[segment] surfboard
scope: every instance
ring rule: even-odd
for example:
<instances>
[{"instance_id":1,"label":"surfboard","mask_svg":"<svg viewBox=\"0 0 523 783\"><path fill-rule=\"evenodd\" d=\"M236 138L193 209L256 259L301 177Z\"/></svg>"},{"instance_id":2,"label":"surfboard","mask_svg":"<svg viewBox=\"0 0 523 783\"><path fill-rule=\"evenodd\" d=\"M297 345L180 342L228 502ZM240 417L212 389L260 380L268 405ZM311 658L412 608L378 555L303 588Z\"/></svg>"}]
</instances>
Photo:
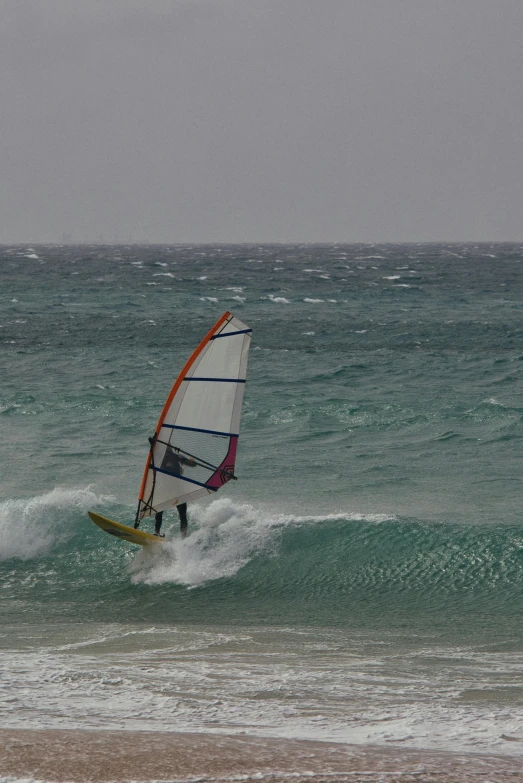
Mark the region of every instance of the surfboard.
<instances>
[{"instance_id":1,"label":"surfboard","mask_svg":"<svg viewBox=\"0 0 523 783\"><path fill-rule=\"evenodd\" d=\"M137 545L144 546L152 544L161 544L166 540L162 537L159 537L144 531L130 527L93 512L87 512L93 523L109 534L121 539Z\"/></svg>"},{"instance_id":2,"label":"surfboard","mask_svg":"<svg viewBox=\"0 0 523 783\"><path fill-rule=\"evenodd\" d=\"M149 440L150 445L139 493L135 522L137 528L143 519L177 506L215 493L231 479L236 480L235 469L242 406L246 380L247 364L252 330L227 310L217 321L190 356L173 385L161 412L154 434ZM141 545L159 541L158 537L121 524L90 511L91 520L108 533L127 541Z\"/></svg>"}]
</instances>

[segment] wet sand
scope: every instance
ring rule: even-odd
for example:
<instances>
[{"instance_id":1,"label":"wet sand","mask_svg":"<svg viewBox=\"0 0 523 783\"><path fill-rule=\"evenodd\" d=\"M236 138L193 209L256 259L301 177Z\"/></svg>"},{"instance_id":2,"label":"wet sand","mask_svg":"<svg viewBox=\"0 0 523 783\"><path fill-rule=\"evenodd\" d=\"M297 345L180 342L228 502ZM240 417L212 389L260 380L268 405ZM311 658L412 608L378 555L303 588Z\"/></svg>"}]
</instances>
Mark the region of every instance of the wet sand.
<instances>
[{"instance_id":1,"label":"wet sand","mask_svg":"<svg viewBox=\"0 0 523 783\"><path fill-rule=\"evenodd\" d=\"M0 776L61 782L70 781L77 783L116 781L217 781L265 779L271 782L311 780L315 783L343 781L354 783L388 783L414 781L425 783L499 783L523 781L523 758L412 750L395 747L356 746L308 741L210 734L58 730L0 730Z\"/></svg>"}]
</instances>

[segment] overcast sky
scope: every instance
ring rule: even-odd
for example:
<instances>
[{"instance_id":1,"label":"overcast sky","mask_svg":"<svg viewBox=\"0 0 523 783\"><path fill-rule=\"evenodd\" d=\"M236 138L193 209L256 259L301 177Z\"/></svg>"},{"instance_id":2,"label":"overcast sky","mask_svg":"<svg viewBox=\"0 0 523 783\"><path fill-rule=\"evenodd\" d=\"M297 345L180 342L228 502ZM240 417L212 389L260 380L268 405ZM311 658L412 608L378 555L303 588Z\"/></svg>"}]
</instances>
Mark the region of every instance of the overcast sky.
<instances>
[{"instance_id":1,"label":"overcast sky","mask_svg":"<svg viewBox=\"0 0 523 783\"><path fill-rule=\"evenodd\" d=\"M25 0L0 0L0 242L57 241L66 233L74 240L186 242L523 240L523 0Z\"/></svg>"}]
</instances>

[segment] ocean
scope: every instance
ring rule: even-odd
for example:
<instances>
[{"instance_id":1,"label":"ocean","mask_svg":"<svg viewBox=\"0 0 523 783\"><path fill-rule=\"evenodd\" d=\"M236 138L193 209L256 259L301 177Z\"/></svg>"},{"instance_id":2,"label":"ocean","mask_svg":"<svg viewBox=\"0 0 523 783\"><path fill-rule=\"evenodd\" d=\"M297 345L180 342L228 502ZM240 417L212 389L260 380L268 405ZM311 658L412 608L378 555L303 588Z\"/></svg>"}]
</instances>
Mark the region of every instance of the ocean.
<instances>
[{"instance_id":1,"label":"ocean","mask_svg":"<svg viewBox=\"0 0 523 783\"><path fill-rule=\"evenodd\" d=\"M188 732L296 739L513 756L523 752L523 527L522 523L523 421L523 246L514 244L330 244L326 245L0 246L0 649L0 728ZM226 309L253 328L236 475L216 496L189 507L189 537L180 541L176 513L165 514L166 545L149 552L110 538L89 522L88 509L132 524L149 442L169 389L193 349Z\"/></svg>"}]
</instances>

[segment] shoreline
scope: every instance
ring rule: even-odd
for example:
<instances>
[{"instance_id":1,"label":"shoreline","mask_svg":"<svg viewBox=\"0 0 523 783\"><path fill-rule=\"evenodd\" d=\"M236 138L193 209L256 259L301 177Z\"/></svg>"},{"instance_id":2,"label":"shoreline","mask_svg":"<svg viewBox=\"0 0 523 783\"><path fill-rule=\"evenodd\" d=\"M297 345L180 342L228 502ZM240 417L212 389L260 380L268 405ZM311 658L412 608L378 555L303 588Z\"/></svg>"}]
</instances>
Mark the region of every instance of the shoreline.
<instances>
[{"instance_id":1,"label":"shoreline","mask_svg":"<svg viewBox=\"0 0 523 783\"><path fill-rule=\"evenodd\" d=\"M217 781L266 779L273 783L284 780L321 782L386 783L417 781L424 783L498 783L523 781L523 757L490 755L377 746L346 745L338 743L268 738L245 735L86 730L50 730L0 729L0 778L21 778L58 783L108 783L112 781Z\"/></svg>"}]
</instances>

